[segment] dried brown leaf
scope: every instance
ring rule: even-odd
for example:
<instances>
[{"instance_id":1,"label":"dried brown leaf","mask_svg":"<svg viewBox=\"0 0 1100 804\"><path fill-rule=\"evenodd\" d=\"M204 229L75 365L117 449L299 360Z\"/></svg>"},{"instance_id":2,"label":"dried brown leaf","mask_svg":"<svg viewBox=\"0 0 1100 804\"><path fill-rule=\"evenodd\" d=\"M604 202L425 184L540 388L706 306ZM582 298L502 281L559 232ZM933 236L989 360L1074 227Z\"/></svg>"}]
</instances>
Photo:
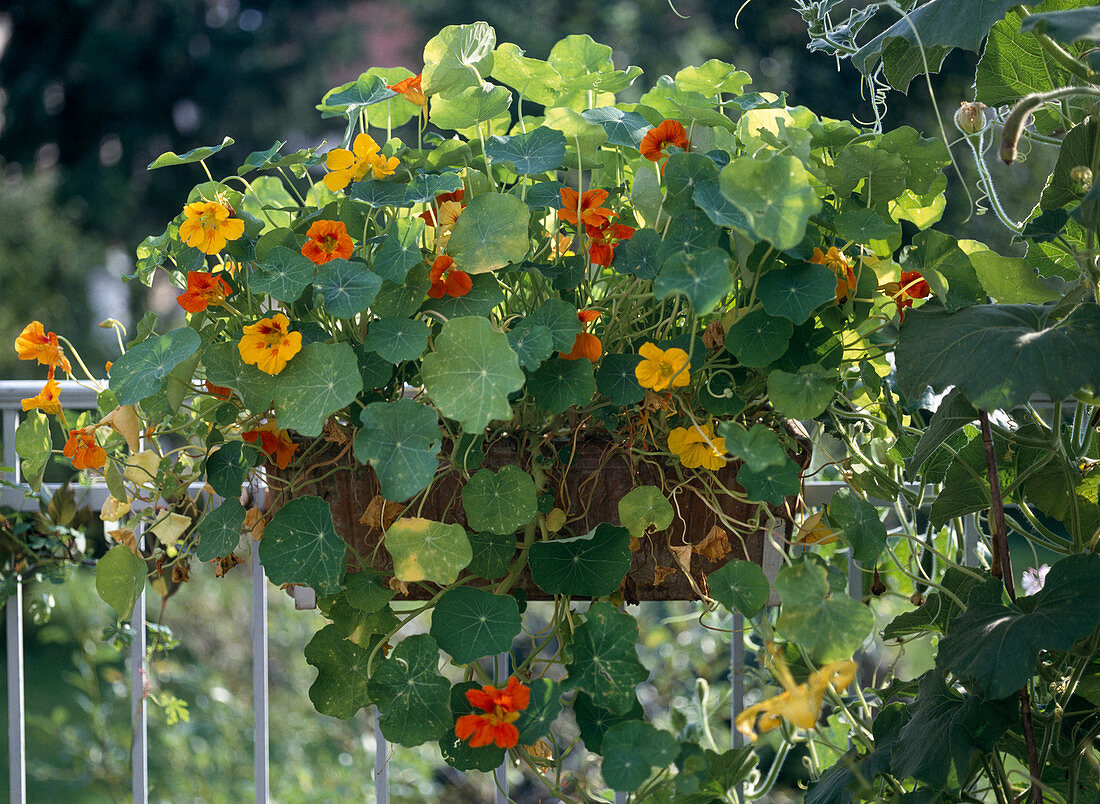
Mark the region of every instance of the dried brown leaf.
<instances>
[{"instance_id":1,"label":"dried brown leaf","mask_svg":"<svg viewBox=\"0 0 1100 804\"><path fill-rule=\"evenodd\" d=\"M715 524L704 539L694 545L693 549L695 553L713 562L720 561L732 551L727 532Z\"/></svg>"}]
</instances>

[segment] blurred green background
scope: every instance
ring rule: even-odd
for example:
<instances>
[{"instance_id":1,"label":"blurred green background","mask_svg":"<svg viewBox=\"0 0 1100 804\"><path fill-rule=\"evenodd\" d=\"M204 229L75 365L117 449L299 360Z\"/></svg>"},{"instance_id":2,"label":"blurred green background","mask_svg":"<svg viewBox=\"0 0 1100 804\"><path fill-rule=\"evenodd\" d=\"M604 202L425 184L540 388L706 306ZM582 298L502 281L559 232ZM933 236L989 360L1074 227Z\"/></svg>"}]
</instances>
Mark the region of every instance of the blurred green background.
<instances>
[{"instance_id":1,"label":"blurred green background","mask_svg":"<svg viewBox=\"0 0 1100 804\"><path fill-rule=\"evenodd\" d=\"M790 101L831 117L869 122L874 115L852 67L806 51L805 25L787 3L733 0L316 0L30 0L0 5L0 282L0 339L8 343L33 318L73 340L94 372L112 357L113 333L95 325L110 316L129 326L150 308L167 321L180 315L173 288L161 276L151 288L117 281L133 269L134 249L145 236L162 232L201 175L195 166L146 172L146 165L167 149L178 153L231 136L237 144L209 161L214 175L232 172L248 153L285 139L287 152L340 138L340 125L321 120L314 107L328 88L354 79L370 66L404 66L419 72L423 43L443 25L487 20L499 36L541 59L566 34L585 33L613 47L618 65L638 64L646 73L619 98L633 101L662 74L719 57L752 74L754 91L787 92ZM150 619L168 626L181 645L152 663L152 690L166 706L154 707L150 719L151 800L161 802L232 802L251 798L251 713L248 565L219 581L206 566L160 612L151 606ZM128 797L129 701L122 654L99 639L113 619L95 595L90 570L73 570L62 585L41 583L29 590L26 644L30 801L116 802ZM374 736L364 713L344 723L314 713L305 693L315 674L302 657L302 647L323 622L317 612L296 612L284 594L271 590L272 790L280 802L369 800ZM644 660L654 679L640 689L644 703L665 727L698 723L695 678L711 681L720 745L728 745L728 636L700 626L694 605L647 604ZM398 749L389 760L394 801L483 801L491 795L487 776L461 775L443 766L433 745L418 750ZM972 215L968 198L953 175L947 215L941 228L1007 249L1009 242L986 218ZM886 126L907 124L937 136L936 108L922 79L905 95L890 93ZM932 81L944 123L968 94L975 56L955 53ZM794 756L772 801L796 800L806 766ZM0 348L0 378L40 378L42 372ZM899 665L908 676L927 662L927 646L909 645ZM896 610L912 591L901 588L877 603L883 617ZM537 785L516 779L519 801L545 800ZM167 724L174 698L186 703L190 720ZM572 769L582 776L597 773L581 752ZM1035 182L1043 161L1035 171L1017 171L1011 182ZM6 762L0 770L0 790L7 787ZM1013 184L1001 194L1011 206Z\"/></svg>"}]
</instances>

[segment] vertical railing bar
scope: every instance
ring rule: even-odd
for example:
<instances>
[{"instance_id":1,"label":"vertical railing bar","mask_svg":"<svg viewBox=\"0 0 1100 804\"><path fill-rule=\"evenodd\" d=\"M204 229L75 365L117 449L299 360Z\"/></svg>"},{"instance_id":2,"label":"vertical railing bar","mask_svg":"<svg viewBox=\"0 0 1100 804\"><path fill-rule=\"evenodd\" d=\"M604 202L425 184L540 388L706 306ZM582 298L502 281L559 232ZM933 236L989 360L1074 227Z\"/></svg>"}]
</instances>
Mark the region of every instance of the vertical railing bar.
<instances>
[{"instance_id":1,"label":"vertical railing bar","mask_svg":"<svg viewBox=\"0 0 1100 804\"><path fill-rule=\"evenodd\" d=\"M374 722L375 756L374 781L376 804L389 804L388 743L381 729L379 714L376 706Z\"/></svg>"},{"instance_id":2,"label":"vertical railing bar","mask_svg":"<svg viewBox=\"0 0 1100 804\"><path fill-rule=\"evenodd\" d=\"M737 729L736 722L745 707L745 646L744 635L745 621L742 613L734 612L731 619L730 672L731 693L730 712L731 745L733 749L741 749L744 744L744 735ZM744 800L744 784L738 784L736 788L738 802Z\"/></svg>"},{"instance_id":3,"label":"vertical railing bar","mask_svg":"<svg viewBox=\"0 0 1100 804\"><path fill-rule=\"evenodd\" d=\"M4 464L13 468L12 476L5 478L11 482L20 483L20 470L18 458L15 447L15 435L19 421L19 413L13 409L4 409L2 413L3 439L3 454Z\"/></svg>"},{"instance_id":4,"label":"vertical railing bar","mask_svg":"<svg viewBox=\"0 0 1100 804\"><path fill-rule=\"evenodd\" d=\"M132 631L132 641L130 650L131 670L131 720L133 729L132 762L132 791L134 804L146 804L148 799L147 719L145 702L146 690L146 673L145 664L146 642L146 593L143 589L136 602L131 619Z\"/></svg>"},{"instance_id":5,"label":"vertical railing bar","mask_svg":"<svg viewBox=\"0 0 1100 804\"><path fill-rule=\"evenodd\" d=\"M509 801L508 794L508 784L507 773L509 761L507 752L501 765L494 770L494 804L505 804ZM506 652L494 656L494 679L498 688L505 684L510 671L509 664L509 656Z\"/></svg>"},{"instance_id":6,"label":"vertical railing bar","mask_svg":"<svg viewBox=\"0 0 1100 804\"><path fill-rule=\"evenodd\" d=\"M977 514L973 514L963 517L964 559L964 566L973 567L978 566L978 555L977 551L980 535L977 523Z\"/></svg>"},{"instance_id":7,"label":"vertical railing bar","mask_svg":"<svg viewBox=\"0 0 1100 804\"><path fill-rule=\"evenodd\" d=\"M266 580L258 552L259 543L249 537L251 544L252 570L252 626L251 630L254 725L254 769L255 801L259 804L267 804L269 795L269 718L267 593Z\"/></svg>"},{"instance_id":8,"label":"vertical railing bar","mask_svg":"<svg viewBox=\"0 0 1100 804\"><path fill-rule=\"evenodd\" d=\"M23 647L22 592L21 580L17 579L14 590L6 604L6 636L8 687L7 693L9 754L9 800L14 804L26 804L24 664Z\"/></svg>"}]
</instances>

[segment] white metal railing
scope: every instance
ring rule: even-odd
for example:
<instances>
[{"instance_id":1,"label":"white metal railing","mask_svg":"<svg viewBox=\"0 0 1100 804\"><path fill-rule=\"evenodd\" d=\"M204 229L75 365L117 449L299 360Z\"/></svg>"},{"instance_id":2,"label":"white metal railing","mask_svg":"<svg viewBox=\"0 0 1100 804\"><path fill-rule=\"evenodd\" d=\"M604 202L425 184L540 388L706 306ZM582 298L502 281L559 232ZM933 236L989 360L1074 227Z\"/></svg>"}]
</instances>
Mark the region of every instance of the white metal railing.
<instances>
[{"instance_id":1,"label":"white metal railing","mask_svg":"<svg viewBox=\"0 0 1100 804\"><path fill-rule=\"evenodd\" d=\"M269 801L269 716L268 683L267 582L258 555L258 543L251 542L252 625L251 632L254 724L254 770L255 802L265 804ZM22 601L22 584L18 584L6 607L10 803L26 804L26 757ZM143 591L132 614L133 640L130 655L131 712L134 729L132 752L132 791L135 804L148 803L148 758L145 668L146 637L145 595ZM0 487L0 504L18 510L37 509L37 500L26 496L30 489L21 481L14 444L16 430L21 414L21 400L36 395L42 387L39 381L0 381L0 402L4 464L15 469L3 478L17 487ZM731 730L733 747L741 747L743 739L732 725L744 707L745 648L743 638L739 637L744 628L743 616L734 612L730 638ZM374 714L375 749L374 791L377 804L389 803L388 746ZM60 399L66 410L96 409L96 389L73 381L61 381ZM805 497L808 506L824 506L844 483L814 481L806 484ZM783 561L781 551L782 534L772 533L765 548L764 571L773 580ZM507 760L494 774L496 785L494 804L507 803ZM104 484L93 484L87 491L84 503L98 509L110 494ZM849 593L858 600L862 595L862 569L849 560ZM295 588L295 605L300 608L313 608L312 590ZM503 654L495 658L494 669L498 681L505 678L509 670L509 655ZM43 484L42 494L49 496L57 490L59 484ZM615 802L625 801L625 793L615 792Z\"/></svg>"}]
</instances>

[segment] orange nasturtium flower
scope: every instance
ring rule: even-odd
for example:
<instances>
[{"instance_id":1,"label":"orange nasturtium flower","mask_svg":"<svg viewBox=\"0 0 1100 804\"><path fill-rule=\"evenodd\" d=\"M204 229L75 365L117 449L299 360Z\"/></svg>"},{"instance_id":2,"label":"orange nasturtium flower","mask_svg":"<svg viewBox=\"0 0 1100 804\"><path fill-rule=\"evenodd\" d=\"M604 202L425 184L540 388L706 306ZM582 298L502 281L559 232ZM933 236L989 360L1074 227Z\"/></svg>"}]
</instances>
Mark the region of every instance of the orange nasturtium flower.
<instances>
[{"instance_id":1,"label":"orange nasturtium flower","mask_svg":"<svg viewBox=\"0 0 1100 804\"><path fill-rule=\"evenodd\" d=\"M725 454L726 446L723 438L715 437L710 424L694 425L690 428L676 427L668 435L668 449L677 456L685 468L704 468L714 471L721 469L726 463Z\"/></svg>"},{"instance_id":2,"label":"orange nasturtium flower","mask_svg":"<svg viewBox=\"0 0 1100 804\"><path fill-rule=\"evenodd\" d=\"M282 313L277 313L269 318L263 318L254 324L245 326L237 348L244 363L256 365L261 371L271 375L276 375L284 369L288 361L301 350L302 342L301 332L289 332L289 319Z\"/></svg>"},{"instance_id":3,"label":"orange nasturtium flower","mask_svg":"<svg viewBox=\"0 0 1100 804\"><path fill-rule=\"evenodd\" d=\"M639 147L642 156L651 161L656 162L665 156L665 148L671 145L686 151L690 149L690 142L683 125L674 120L666 119L656 127L650 129L644 137Z\"/></svg>"},{"instance_id":4,"label":"orange nasturtium flower","mask_svg":"<svg viewBox=\"0 0 1100 804\"><path fill-rule=\"evenodd\" d=\"M71 366L64 354L60 345L58 337L54 332L45 332L43 325L37 321L32 321L22 331L15 341L15 348L18 358L22 360L37 360L39 364L46 365L52 369L59 366L67 373L71 372Z\"/></svg>"},{"instance_id":5,"label":"orange nasturtium flower","mask_svg":"<svg viewBox=\"0 0 1100 804\"><path fill-rule=\"evenodd\" d=\"M922 299L928 297L931 293L930 287L920 272L902 270L900 282L892 282L884 285L879 289L893 299L897 306L901 321L904 321L906 307L912 307L914 299Z\"/></svg>"},{"instance_id":6,"label":"orange nasturtium flower","mask_svg":"<svg viewBox=\"0 0 1100 804\"><path fill-rule=\"evenodd\" d=\"M38 409L48 414L57 415L61 413L61 405L59 400L60 388L58 383L51 377L47 381L44 387L36 396L21 400L22 410L27 411L34 409Z\"/></svg>"},{"instance_id":7,"label":"orange nasturtium flower","mask_svg":"<svg viewBox=\"0 0 1100 804\"><path fill-rule=\"evenodd\" d=\"M836 301L841 304L853 295L857 287L857 281L851 262L840 250L833 246L826 253L819 248L815 247L809 262L829 268L837 276Z\"/></svg>"},{"instance_id":8,"label":"orange nasturtium flower","mask_svg":"<svg viewBox=\"0 0 1100 804\"><path fill-rule=\"evenodd\" d=\"M244 219L232 217L234 210L223 204L212 201L201 201L187 204L183 210L185 218L179 229L179 235L188 246L194 247L206 254L215 254L225 248L228 241L236 240L243 236L245 225Z\"/></svg>"},{"instance_id":9,"label":"orange nasturtium flower","mask_svg":"<svg viewBox=\"0 0 1100 804\"><path fill-rule=\"evenodd\" d=\"M103 448L98 445L95 439L95 427L86 427L78 429L70 430L68 439L63 448L63 455L71 459L74 467L79 470L104 467L106 460L106 454Z\"/></svg>"},{"instance_id":10,"label":"orange nasturtium flower","mask_svg":"<svg viewBox=\"0 0 1100 804\"><path fill-rule=\"evenodd\" d=\"M427 99L422 90L422 74L418 74L407 78L393 85L388 85L386 88L403 95L410 102L418 106L425 107L427 103Z\"/></svg>"},{"instance_id":11,"label":"orange nasturtium flower","mask_svg":"<svg viewBox=\"0 0 1100 804\"><path fill-rule=\"evenodd\" d=\"M299 446L291 438L286 430L280 429L271 421L258 428L243 432L242 437L244 441L254 444L258 441L261 451L270 458L274 459L279 469L285 470L292 459Z\"/></svg>"},{"instance_id":12,"label":"orange nasturtium flower","mask_svg":"<svg viewBox=\"0 0 1100 804\"><path fill-rule=\"evenodd\" d=\"M464 199L465 192L464 188L460 188L452 192L437 194L432 205L419 215L426 223L426 225L434 227L447 224L443 214L444 204L458 204L459 211L466 206L461 203ZM453 216L457 219L457 213ZM438 216L436 210L440 211Z\"/></svg>"},{"instance_id":13,"label":"orange nasturtium flower","mask_svg":"<svg viewBox=\"0 0 1100 804\"><path fill-rule=\"evenodd\" d=\"M806 682L796 685L788 669L781 662L776 670L785 692L745 709L736 719L736 729L756 741L757 736L777 728L784 719L798 728L813 729L820 712L826 690L830 686L839 693L853 681L857 667L856 662L848 659L827 664L811 674Z\"/></svg>"},{"instance_id":14,"label":"orange nasturtium flower","mask_svg":"<svg viewBox=\"0 0 1100 804\"><path fill-rule=\"evenodd\" d=\"M690 381L688 366L689 356L683 349L672 347L663 351L652 342L647 342L638 350L643 359L635 368L636 379L642 387L655 391L661 391L671 387L686 387Z\"/></svg>"},{"instance_id":15,"label":"orange nasturtium flower","mask_svg":"<svg viewBox=\"0 0 1100 804\"><path fill-rule=\"evenodd\" d=\"M312 224L307 232L307 240L300 252L318 266L337 258L349 258L353 251L353 242L343 222L327 220L318 220Z\"/></svg>"},{"instance_id":16,"label":"orange nasturtium flower","mask_svg":"<svg viewBox=\"0 0 1100 804\"><path fill-rule=\"evenodd\" d=\"M602 343L597 336L583 330L589 324L597 320L601 315L599 311L591 309L578 310L577 316L582 326L582 332L578 333L575 337L574 343L569 353L559 352L559 357L566 360L587 359L594 363L599 359L602 353Z\"/></svg>"},{"instance_id":17,"label":"orange nasturtium flower","mask_svg":"<svg viewBox=\"0 0 1100 804\"><path fill-rule=\"evenodd\" d=\"M634 228L621 224L617 224L607 221L601 227L586 226L586 232L590 240L588 255L592 264L607 267L611 265L614 259L615 247L623 240L630 239L635 232Z\"/></svg>"},{"instance_id":18,"label":"orange nasturtium flower","mask_svg":"<svg viewBox=\"0 0 1100 804\"><path fill-rule=\"evenodd\" d=\"M557 213L560 219L574 226L578 226L578 210L580 222L587 226L602 227L613 214L611 210L601 206L607 199L610 193L602 189L591 189L581 194L569 187L563 187L560 192L562 207Z\"/></svg>"},{"instance_id":19,"label":"orange nasturtium flower","mask_svg":"<svg viewBox=\"0 0 1100 804\"><path fill-rule=\"evenodd\" d=\"M177 296L177 302L184 310L190 313L197 313L203 311L210 305L221 305L233 291L224 278L212 273L193 271L189 271L187 278L187 291Z\"/></svg>"},{"instance_id":20,"label":"orange nasturtium flower","mask_svg":"<svg viewBox=\"0 0 1100 804\"><path fill-rule=\"evenodd\" d=\"M431 268L429 276L432 285L426 294L431 298L439 299L446 295L458 298L465 295L472 289L472 279L467 273L454 267L455 264L453 258L447 255L441 255L436 257Z\"/></svg>"},{"instance_id":21,"label":"orange nasturtium flower","mask_svg":"<svg viewBox=\"0 0 1100 804\"><path fill-rule=\"evenodd\" d=\"M455 726L456 736L462 740L469 740L469 745L474 748L486 746L494 743L501 748L511 748L518 743L519 732L514 723L528 706L530 689L512 676L503 690L486 684L481 690L473 689L467 690L465 694L468 701L472 706L484 710L486 714L472 713L458 717Z\"/></svg>"}]
</instances>

